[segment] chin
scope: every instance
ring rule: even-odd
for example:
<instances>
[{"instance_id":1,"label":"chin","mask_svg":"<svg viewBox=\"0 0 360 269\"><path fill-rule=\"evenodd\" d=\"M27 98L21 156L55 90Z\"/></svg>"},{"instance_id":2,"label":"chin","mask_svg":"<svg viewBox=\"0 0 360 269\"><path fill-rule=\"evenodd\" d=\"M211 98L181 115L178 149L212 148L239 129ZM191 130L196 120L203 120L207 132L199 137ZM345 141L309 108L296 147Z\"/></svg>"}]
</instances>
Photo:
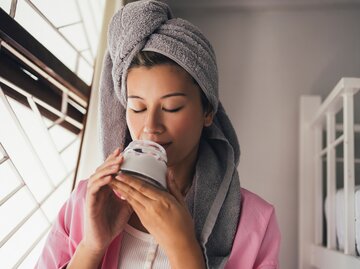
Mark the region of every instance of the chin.
<instances>
[{"instance_id":1,"label":"chin","mask_svg":"<svg viewBox=\"0 0 360 269\"><path fill-rule=\"evenodd\" d=\"M168 167L172 167L178 164L179 162L179 160L178 159L174 159L171 154L166 157L168 158L167 165Z\"/></svg>"}]
</instances>

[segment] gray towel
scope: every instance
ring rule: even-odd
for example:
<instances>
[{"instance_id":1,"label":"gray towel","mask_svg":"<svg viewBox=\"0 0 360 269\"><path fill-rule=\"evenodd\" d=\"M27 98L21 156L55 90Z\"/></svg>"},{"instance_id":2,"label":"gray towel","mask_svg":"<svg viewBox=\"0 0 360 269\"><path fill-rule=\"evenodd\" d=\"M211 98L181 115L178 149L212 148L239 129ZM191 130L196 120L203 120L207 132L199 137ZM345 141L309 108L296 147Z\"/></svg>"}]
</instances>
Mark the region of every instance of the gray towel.
<instances>
[{"instance_id":1,"label":"gray towel","mask_svg":"<svg viewBox=\"0 0 360 269\"><path fill-rule=\"evenodd\" d=\"M215 115L214 122L210 127L204 128L201 140L194 179L186 198L189 209L194 219L196 234L202 247L208 268L223 268L230 254L234 240L240 216L240 186L238 174L236 169L239 161L240 150L236 134L231 123L218 99L218 75L215 56L212 46L200 30L186 20L174 18L168 5L160 1L148 0L133 2L120 9L114 16L109 26L108 45L108 51L105 56L100 87L100 137L104 160L117 146L126 146L131 139L126 124L125 116L126 106L126 79L129 66L134 56L141 50L157 52L170 58L186 70L197 82L214 108Z\"/></svg>"}]
</instances>

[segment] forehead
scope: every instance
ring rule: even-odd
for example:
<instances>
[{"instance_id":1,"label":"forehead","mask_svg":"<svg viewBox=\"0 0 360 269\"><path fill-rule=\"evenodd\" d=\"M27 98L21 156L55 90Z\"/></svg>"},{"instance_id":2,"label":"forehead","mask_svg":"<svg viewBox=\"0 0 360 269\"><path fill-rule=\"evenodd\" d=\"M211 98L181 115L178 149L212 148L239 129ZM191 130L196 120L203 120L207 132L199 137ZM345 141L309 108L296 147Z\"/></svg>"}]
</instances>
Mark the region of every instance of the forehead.
<instances>
[{"instance_id":1,"label":"forehead","mask_svg":"<svg viewBox=\"0 0 360 269\"><path fill-rule=\"evenodd\" d=\"M128 95L137 94L164 94L175 91L185 93L190 95L194 93L198 92L197 87L192 78L184 69L178 66L170 64L163 64L150 67L135 67L130 69L128 73L127 80L127 87Z\"/></svg>"}]
</instances>

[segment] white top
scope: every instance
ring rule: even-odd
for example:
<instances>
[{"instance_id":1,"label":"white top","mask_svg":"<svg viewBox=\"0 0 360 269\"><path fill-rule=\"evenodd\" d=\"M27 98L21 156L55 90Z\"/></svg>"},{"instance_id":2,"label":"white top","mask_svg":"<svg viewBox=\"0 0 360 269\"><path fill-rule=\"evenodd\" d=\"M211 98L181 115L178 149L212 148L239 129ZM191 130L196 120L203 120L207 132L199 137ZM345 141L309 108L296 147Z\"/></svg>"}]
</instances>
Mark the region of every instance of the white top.
<instances>
[{"instance_id":1,"label":"white top","mask_svg":"<svg viewBox=\"0 0 360 269\"><path fill-rule=\"evenodd\" d=\"M156 269L167 269L171 268L167 257L163 249L161 249L157 243L152 235L143 232L136 229L129 225L126 225L121 243L119 266L118 269Z\"/></svg>"}]
</instances>

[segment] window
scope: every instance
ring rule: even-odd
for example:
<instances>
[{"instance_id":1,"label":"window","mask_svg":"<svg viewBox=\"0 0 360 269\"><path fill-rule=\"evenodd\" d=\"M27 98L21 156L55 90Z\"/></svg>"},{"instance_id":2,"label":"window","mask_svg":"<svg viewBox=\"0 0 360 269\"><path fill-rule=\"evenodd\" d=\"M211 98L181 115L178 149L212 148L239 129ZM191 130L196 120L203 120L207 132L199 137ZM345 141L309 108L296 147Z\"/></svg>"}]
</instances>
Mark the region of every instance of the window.
<instances>
[{"instance_id":1,"label":"window","mask_svg":"<svg viewBox=\"0 0 360 269\"><path fill-rule=\"evenodd\" d=\"M102 19L104 0L69 0L65 1L23 0L11 1L0 1L0 186L0 268L33 268L39 256L49 229L61 206L68 197L73 187L90 93L95 57Z\"/></svg>"}]
</instances>

